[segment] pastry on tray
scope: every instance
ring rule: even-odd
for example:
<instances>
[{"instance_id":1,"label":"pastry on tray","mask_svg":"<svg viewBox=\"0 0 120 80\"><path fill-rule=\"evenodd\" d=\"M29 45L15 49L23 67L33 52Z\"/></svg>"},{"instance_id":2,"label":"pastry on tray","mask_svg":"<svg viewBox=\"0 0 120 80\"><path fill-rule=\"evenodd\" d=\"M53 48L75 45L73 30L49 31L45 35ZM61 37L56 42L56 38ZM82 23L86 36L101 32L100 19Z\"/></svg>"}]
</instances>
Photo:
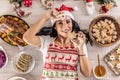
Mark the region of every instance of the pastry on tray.
<instances>
[{"instance_id":1,"label":"pastry on tray","mask_svg":"<svg viewBox=\"0 0 120 80\"><path fill-rule=\"evenodd\" d=\"M104 58L105 61L110 68L116 75L120 75L120 53L119 52L120 48L120 44L119 46L106 55Z\"/></svg>"}]
</instances>

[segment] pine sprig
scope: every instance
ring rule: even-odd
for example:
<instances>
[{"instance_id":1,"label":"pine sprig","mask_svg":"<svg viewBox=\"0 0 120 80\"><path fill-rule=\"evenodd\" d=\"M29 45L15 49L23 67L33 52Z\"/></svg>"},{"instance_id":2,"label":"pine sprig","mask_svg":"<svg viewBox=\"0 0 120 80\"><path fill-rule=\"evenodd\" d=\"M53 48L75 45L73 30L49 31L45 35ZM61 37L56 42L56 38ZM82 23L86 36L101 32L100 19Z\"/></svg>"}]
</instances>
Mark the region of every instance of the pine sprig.
<instances>
[{"instance_id":1,"label":"pine sprig","mask_svg":"<svg viewBox=\"0 0 120 80\"><path fill-rule=\"evenodd\" d=\"M106 4L113 3L115 7L116 6L117 6L116 2L113 0L95 0L98 4L103 5L101 4Z\"/></svg>"},{"instance_id":2,"label":"pine sprig","mask_svg":"<svg viewBox=\"0 0 120 80\"><path fill-rule=\"evenodd\" d=\"M11 4L14 3L20 4L19 5L21 8L23 0L8 0Z\"/></svg>"},{"instance_id":3,"label":"pine sprig","mask_svg":"<svg viewBox=\"0 0 120 80\"><path fill-rule=\"evenodd\" d=\"M94 0L99 4L104 4L104 0Z\"/></svg>"}]
</instances>

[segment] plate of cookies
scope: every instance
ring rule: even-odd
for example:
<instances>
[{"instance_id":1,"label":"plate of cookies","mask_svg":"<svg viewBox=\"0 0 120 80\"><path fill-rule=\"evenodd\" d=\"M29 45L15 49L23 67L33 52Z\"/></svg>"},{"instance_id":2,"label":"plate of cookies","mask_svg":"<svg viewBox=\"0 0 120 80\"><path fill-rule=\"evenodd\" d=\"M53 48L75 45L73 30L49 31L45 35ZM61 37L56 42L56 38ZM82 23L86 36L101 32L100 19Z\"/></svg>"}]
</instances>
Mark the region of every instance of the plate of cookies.
<instances>
[{"instance_id":1,"label":"plate of cookies","mask_svg":"<svg viewBox=\"0 0 120 80\"><path fill-rule=\"evenodd\" d=\"M118 22L113 16L107 15L101 15L99 16L98 16L92 20L92 21L89 27L89 34L91 38L93 41L94 42L102 46L110 46L119 40L120 34L120 26Z\"/></svg>"},{"instance_id":2,"label":"plate of cookies","mask_svg":"<svg viewBox=\"0 0 120 80\"><path fill-rule=\"evenodd\" d=\"M117 75L120 75L120 45L118 46L109 53L106 55L105 55L104 59L107 64L112 71Z\"/></svg>"},{"instance_id":3,"label":"plate of cookies","mask_svg":"<svg viewBox=\"0 0 120 80\"><path fill-rule=\"evenodd\" d=\"M30 54L29 54L26 52L22 52L18 53L18 55L14 58L13 63L13 67L14 67L16 72L21 74L25 74L30 73L33 69L35 65L35 61L34 57Z\"/></svg>"}]
</instances>

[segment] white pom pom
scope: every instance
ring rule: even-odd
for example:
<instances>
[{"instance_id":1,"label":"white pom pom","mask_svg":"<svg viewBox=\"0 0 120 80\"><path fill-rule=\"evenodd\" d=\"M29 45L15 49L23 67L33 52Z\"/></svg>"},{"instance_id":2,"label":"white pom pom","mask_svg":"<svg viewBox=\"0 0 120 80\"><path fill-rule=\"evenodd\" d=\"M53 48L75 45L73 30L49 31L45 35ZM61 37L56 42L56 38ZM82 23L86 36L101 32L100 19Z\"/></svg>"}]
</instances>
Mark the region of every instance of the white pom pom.
<instances>
[{"instance_id":1,"label":"white pom pom","mask_svg":"<svg viewBox=\"0 0 120 80\"><path fill-rule=\"evenodd\" d=\"M76 12L78 9L78 7L76 6L73 8Z\"/></svg>"}]
</instances>

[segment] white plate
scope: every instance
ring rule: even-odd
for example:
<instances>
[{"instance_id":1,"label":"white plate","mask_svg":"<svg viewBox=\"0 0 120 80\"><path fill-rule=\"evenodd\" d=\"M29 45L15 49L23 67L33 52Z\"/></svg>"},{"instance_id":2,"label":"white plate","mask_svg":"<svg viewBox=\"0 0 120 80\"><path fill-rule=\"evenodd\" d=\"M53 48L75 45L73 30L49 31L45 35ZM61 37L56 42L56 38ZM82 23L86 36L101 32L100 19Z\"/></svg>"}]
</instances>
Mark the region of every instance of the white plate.
<instances>
[{"instance_id":1,"label":"white plate","mask_svg":"<svg viewBox=\"0 0 120 80\"><path fill-rule=\"evenodd\" d=\"M5 50L2 46L0 46L0 50L4 52L6 58L6 62L5 63L0 69L4 68L7 64L8 62L8 58L7 54Z\"/></svg>"},{"instance_id":2,"label":"white plate","mask_svg":"<svg viewBox=\"0 0 120 80\"><path fill-rule=\"evenodd\" d=\"M22 77L16 76L14 77L12 77L7 80L28 80Z\"/></svg>"},{"instance_id":3,"label":"white plate","mask_svg":"<svg viewBox=\"0 0 120 80\"><path fill-rule=\"evenodd\" d=\"M21 74L25 74L30 73L33 69L35 65L35 60L33 56L31 55L32 56L32 60L29 65L28 70L25 72L21 72L17 70L15 65L17 61L21 54L28 54L27 52L19 52L14 58L13 62L13 66L16 72ZM29 55L30 55L31 54L29 54Z\"/></svg>"}]
</instances>

